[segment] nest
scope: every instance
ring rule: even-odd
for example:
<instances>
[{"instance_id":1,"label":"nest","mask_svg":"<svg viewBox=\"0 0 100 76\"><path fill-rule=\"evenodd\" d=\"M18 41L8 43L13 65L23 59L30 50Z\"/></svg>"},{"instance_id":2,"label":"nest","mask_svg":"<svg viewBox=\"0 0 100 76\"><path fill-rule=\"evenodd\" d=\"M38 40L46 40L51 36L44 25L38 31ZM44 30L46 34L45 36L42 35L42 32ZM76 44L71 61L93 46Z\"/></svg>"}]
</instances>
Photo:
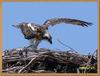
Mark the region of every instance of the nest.
<instances>
[{"instance_id":1,"label":"nest","mask_svg":"<svg viewBox=\"0 0 100 76\"><path fill-rule=\"evenodd\" d=\"M49 49L44 48L36 49L33 50L28 48L16 48L18 49L6 50L5 50L2 56L2 72L4 73L8 72L6 73L97 73L97 56L91 55L80 55L79 53L75 52L72 50L61 51Z\"/></svg>"}]
</instances>

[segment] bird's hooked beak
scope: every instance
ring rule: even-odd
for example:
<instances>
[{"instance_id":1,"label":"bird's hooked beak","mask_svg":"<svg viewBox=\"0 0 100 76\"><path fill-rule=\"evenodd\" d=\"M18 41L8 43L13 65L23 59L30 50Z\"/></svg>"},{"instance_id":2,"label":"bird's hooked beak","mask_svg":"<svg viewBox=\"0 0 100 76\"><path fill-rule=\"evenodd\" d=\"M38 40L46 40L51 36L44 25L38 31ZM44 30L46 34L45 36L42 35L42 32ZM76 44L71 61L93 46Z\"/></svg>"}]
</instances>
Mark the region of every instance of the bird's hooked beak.
<instances>
[{"instance_id":1,"label":"bird's hooked beak","mask_svg":"<svg viewBox=\"0 0 100 76\"><path fill-rule=\"evenodd\" d=\"M52 44L52 37L50 35L50 38L48 38L49 43Z\"/></svg>"}]
</instances>

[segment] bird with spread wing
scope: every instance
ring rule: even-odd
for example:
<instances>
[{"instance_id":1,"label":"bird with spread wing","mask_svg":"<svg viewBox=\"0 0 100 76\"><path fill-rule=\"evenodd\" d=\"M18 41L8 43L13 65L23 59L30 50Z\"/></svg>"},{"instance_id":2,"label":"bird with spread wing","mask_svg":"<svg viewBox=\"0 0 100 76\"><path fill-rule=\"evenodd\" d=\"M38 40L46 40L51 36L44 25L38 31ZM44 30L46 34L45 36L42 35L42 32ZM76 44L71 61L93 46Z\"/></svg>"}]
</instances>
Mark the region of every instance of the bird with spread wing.
<instances>
[{"instance_id":1,"label":"bird with spread wing","mask_svg":"<svg viewBox=\"0 0 100 76\"><path fill-rule=\"evenodd\" d=\"M33 23L29 23L25 22L20 23L17 25L11 25L13 26L21 30L21 31L25 38L26 39L30 41L30 46L33 48L37 48L38 44L43 40L47 40L51 45L52 43L52 37L48 31L49 26L53 26L61 23L70 24L79 26L84 27L86 26L87 27L90 25L92 25L92 23L79 20L75 19L63 18L54 18L46 20L42 25L41 25Z\"/></svg>"}]
</instances>

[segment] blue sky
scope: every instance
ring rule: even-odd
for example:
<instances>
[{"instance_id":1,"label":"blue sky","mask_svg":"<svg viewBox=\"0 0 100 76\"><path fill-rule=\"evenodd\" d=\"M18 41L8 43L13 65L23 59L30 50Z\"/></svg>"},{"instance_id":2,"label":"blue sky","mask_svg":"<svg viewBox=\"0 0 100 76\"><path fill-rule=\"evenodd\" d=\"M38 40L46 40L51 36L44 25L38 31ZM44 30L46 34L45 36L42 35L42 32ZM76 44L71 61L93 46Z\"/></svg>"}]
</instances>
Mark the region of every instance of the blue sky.
<instances>
[{"instance_id":1,"label":"blue sky","mask_svg":"<svg viewBox=\"0 0 100 76\"><path fill-rule=\"evenodd\" d=\"M52 18L60 18L62 17L67 18L78 19L89 22L93 23L93 26L85 27L84 28L82 27L74 26L70 24L60 24L56 26L52 27L49 28L49 31L53 38L53 44L51 45L47 42L46 41L42 41L39 46L40 47L44 48L59 49L63 50L67 50L70 49L60 44L57 40L58 39L60 40L67 45L68 45L74 49L78 52L82 54L86 54L90 52L92 53L97 47L97 3L95 2L48 2L50 3L42 2L26 2L28 3L22 2L16 2L18 3L10 2L4 2L2 3L3 13L3 23L2 29L3 27L2 37L3 41L2 42L3 46L2 48L3 50L8 49L17 48L21 47L28 46L28 40L24 39L24 37L20 31L20 30L17 29L11 26L11 25L16 24L22 22L31 22L39 24L41 24L46 20Z\"/></svg>"}]
</instances>

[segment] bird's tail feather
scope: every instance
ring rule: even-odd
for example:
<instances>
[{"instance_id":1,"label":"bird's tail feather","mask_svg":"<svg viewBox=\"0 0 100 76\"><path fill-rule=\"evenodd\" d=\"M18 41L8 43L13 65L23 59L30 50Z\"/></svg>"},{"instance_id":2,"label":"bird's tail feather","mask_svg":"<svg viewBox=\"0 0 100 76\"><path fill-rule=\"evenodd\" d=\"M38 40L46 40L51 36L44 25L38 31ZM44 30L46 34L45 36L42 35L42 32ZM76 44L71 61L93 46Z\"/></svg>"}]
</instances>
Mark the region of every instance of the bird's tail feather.
<instances>
[{"instance_id":1,"label":"bird's tail feather","mask_svg":"<svg viewBox=\"0 0 100 76\"><path fill-rule=\"evenodd\" d=\"M18 28L20 27L17 25L12 25L13 27Z\"/></svg>"}]
</instances>

